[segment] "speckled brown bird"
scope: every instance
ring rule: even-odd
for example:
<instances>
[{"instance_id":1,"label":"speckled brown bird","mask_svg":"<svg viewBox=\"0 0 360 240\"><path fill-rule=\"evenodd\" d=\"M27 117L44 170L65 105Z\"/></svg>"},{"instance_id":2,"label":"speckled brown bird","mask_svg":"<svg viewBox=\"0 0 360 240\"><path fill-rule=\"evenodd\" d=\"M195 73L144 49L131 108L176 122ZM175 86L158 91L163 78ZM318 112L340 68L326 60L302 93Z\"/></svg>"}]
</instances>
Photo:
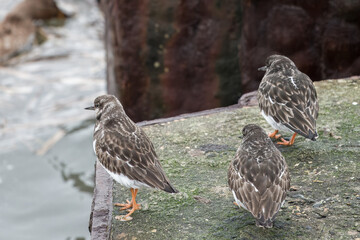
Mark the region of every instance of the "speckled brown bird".
<instances>
[{"instance_id":1,"label":"speckled brown bird","mask_svg":"<svg viewBox=\"0 0 360 240\"><path fill-rule=\"evenodd\" d=\"M267 121L275 130L269 137L274 138L280 138L281 142L277 143L284 145L293 145L295 137L298 134L315 141L318 136L316 129L316 122L318 115L319 107L316 90L310 78L305 74L298 70L294 63L287 57L279 55L271 55L266 60L266 66L258 69L266 71L264 76L259 86L258 93L258 100L260 109L263 116ZM277 135L278 131L281 131L293 133L290 142L279 137L282 135Z\"/></svg>"},{"instance_id":2,"label":"speckled brown bird","mask_svg":"<svg viewBox=\"0 0 360 240\"><path fill-rule=\"evenodd\" d=\"M274 220L280 208L285 201L286 193L289 189L290 185L290 178L288 168L285 159L262 128L254 124L248 124L243 129L243 139L242 143L238 149L235 157L230 164L228 171L228 184L233 194L235 200L235 204L242 207L250 212L256 220L256 225L259 227L272 228Z\"/></svg>"},{"instance_id":3,"label":"speckled brown bird","mask_svg":"<svg viewBox=\"0 0 360 240\"><path fill-rule=\"evenodd\" d=\"M159 161L153 145L148 137L143 130L134 123L126 114L119 100L114 95L104 95L97 97L94 101L94 106L86 108L88 110L95 110L96 116L96 122L94 130L94 134L93 147L98 160L104 168L112 177L117 182L130 189L133 198L125 204L114 204L117 206L122 206L121 210L130 209L128 215L120 216L120 220L131 220L130 215L136 210L140 209L140 204L136 204L136 196L139 188L144 187L149 187L163 190L170 193L174 193L178 192L170 183L163 170Z\"/></svg>"}]
</instances>

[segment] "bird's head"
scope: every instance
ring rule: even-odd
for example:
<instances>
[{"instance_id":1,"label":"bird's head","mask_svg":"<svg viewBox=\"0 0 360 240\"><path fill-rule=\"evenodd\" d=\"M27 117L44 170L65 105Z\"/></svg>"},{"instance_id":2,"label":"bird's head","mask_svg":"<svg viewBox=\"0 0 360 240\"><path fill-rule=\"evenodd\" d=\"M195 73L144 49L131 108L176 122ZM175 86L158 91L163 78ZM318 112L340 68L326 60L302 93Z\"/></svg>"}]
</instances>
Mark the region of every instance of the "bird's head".
<instances>
[{"instance_id":1,"label":"bird's head","mask_svg":"<svg viewBox=\"0 0 360 240\"><path fill-rule=\"evenodd\" d=\"M268 72L272 70L279 69L279 70L283 69L296 67L296 66L293 61L288 58L288 57L281 55L272 55L268 57L267 56L266 62L265 60L266 65L260 68L257 69L260 71L264 71Z\"/></svg>"},{"instance_id":2,"label":"bird's head","mask_svg":"<svg viewBox=\"0 0 360 240\"><path fill-rule=\"evenodd\" d=\"M113 115L119 113L123 113L124 111L122 106L120 102L115 96L111 95L104 95L97 97L94 101L94 105L86 108L84 109L89 110L94 110L96 114L96 119L99 120L103 117L106 116Z\"/></svg>"},{"instance_id":3,"label":"bird's head","mask_svg":"<svg viewBox=\"0 0 360 240\"><path fill-rule=\"evenodd\" d=\"M262 138L266 138L267 136L266 132L259 126L255 124L249 124L245 126L244 127L242 131L243 136L243 140L245 141L250 138L254 138L252 136L260 137Z\"/></svg>"}]
</instances>

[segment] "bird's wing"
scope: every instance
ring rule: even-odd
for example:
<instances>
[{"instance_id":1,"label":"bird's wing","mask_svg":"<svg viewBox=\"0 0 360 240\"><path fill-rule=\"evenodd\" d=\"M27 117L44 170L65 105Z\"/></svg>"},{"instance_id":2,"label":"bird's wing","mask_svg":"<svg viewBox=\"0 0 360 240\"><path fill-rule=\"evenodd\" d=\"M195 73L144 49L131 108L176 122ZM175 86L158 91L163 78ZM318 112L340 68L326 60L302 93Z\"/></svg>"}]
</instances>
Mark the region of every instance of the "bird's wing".
<instances>
[{"instance_id":1,"label":"bird's wing","mask_svg":"<svg viewBox=\"0 0 360 240\"><path fill-rule=\"evenodd\" d=\"M104 131L101 140L96 143L96 154L103 165L111 171L119 174L121 173L133 180L136 180L146 184L151 187L161 189L170 192L174 192L172 187L167 179L158 159L153 145L142 129L133 124L131 127L132 132L124 131L124 126L116 121L112 121Z\"/></svg>"},{"instance_id":2,"label":"bird's wing","mask_svg":"<svg viewBox=\"0 0 360 240\"><path fill-rule=\"evenodd\" d=\"M283 157L279 151L273 148L261 148L259 154L250 153L240 148L235 157L228 170L228 182L231 190L235 193L236 197L253 215L261 223L272 222L281 206L286 196L286 192L290 186L290 178L286 163Z\"/></svg>"},{"instance_id":3,"label":"bird's wing","mask_svg":"<svg viewBox=\"0 0 360 240\"><path fill-rule=\"evenodd\" d=\"M287 165L284 158L278 150L274 148L274 149L268 157L272 159L271 163L266 164L260 164L260 172L259 176L260 178L255 181L255 185L261 184L262 178L267 175L267 186L261 190L263 190L259 204L261 209L258 215L258 221L261 225L265 225L273 221L277 213L284 202L286 197L286 193L290 187L290 177Z\"/></svg>"},{"instance_id":4,"label":"bird's wing","mask_svg":"<svg viewBox=\"0 0 360 240\"><path fill-rule=\"evenodd\" d=\"M258 97L260 109L267 115L270 115L276 122L284 125L295 132L296 132L305 137L312 139L317 136L316 129L316 121L318 114L319 105L317 100L316 91L313 84L307 75L300 72L292 77L284 76L276 74L265 75L259 87L259 92Z\"/></svg>"}]
</instances>

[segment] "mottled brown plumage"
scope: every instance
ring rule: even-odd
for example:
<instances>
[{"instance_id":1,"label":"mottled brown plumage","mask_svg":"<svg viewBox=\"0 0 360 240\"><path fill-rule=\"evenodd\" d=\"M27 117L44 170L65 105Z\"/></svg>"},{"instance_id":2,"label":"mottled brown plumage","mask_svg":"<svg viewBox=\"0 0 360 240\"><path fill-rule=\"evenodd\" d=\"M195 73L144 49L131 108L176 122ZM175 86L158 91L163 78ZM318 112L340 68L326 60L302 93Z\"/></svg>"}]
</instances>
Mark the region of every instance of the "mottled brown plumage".
<instances>
[{"instance_id":1,"label":"mottled brown plumage","mask_svg":"<svg viewBox=\"0 0 360 240\"><path fill-rule=\"evenodd\" d=\"M316 129L316 120L318 116L319 107L316 90L310 78L305 74L298 70L294 63L287 57L279 55L272 55L267 58L265 67L258 70L267 70L260 84L258 91L258 101L261 112L264 117L274 129L287 132L296 133L315 141L318 136Z\"/></svg>"},{"instance_id":2,"label":"mottled brown plumage","mask_svg":"<svg viewBox=\"0 0 360 240\"><path fill-rule=\"evenodd\" d=\"M150 187L160 189L170 193L174 193L178 191L171 185L164 172L159 161L152 143L143 130L134 123L126 114L121 104L115 96L109 95L104 95L96 98L94 102L94 106L86 109L96 110L96 121L94 133L94 140L93 144L94 150L99 161L108 173L118 182L126 187L131 188L134 202L138 188L145 187ZM125 203L119 205L129 208Z\"/></svg>"},{"instance_id":3,"label":"mottled brown plumage","mask_svg":"<svg viewBox=\"0 0 360 240\"><path fill-rule=\"evenodd\" d=\"M256 225L260 227L272 228L274 220L280 208L284 202L287 192L290 186L290 178L287 165L284 158L261 127L250 123L243 128L243 141L238 149L235 157L231 163L228 172L228 183L237 205L242 207L250 212L256 220Z\"/></svg>"}]
</instances>

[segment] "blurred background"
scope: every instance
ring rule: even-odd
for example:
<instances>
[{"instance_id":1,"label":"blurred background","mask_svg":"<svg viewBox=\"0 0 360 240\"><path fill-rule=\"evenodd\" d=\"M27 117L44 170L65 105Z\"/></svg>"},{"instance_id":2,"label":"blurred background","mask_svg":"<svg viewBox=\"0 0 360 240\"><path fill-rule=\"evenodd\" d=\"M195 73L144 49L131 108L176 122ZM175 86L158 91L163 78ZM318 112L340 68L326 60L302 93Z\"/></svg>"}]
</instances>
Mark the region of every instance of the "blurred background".
<instances>
[{"instance_id":1,"label":"blurred background","mask_svg":"<svg viewBox=\"0 0 360 240\"><path fill-rule=\"evenodd\" d=\"M51 239L60 240L89 239L88 224L91 206L94 181L94 163L96 159L92 149L93 112L84 110L85 107L92 105L95 97L105 93L106 86L105 77L105 54L103 44L104 20L95 0L64 0L56 2L61 11L56 6L53 1L31 0L0 0L0 51L1 55L0 72L0 232L0 240Z\"/></svg>"},{"instance_id":2,"label":"blurred background","mask_svg":"<svg viewBox=\"0 0 360 240\"><path fill-rule=\"evenodd\" d=\"M107 92L116 95L121 101L127 113L135 122L236 104L242 94L256 90L263 74L257 71L269 54L278 53L290 57L302 71L309 75L313 81L360 75L360 1L342 0L299 1L295 0L135 0L0 0L0 233L0 239L89 239L88 225L93 189L95 155L92 150L93 113L82 109L92 104L95 97Z\"/></svg>"},{"instance_id":3,"label":"blurred background","mask_svg":"<svg viewBox=\"0 0 360 240\"><path fill-rule=\"evenodd\" d=\"M231 0L227 1L215 0L160 0L152 1L100 0L105 17L105 40L107 52L107 90L118 96L131 118L137 121L190 112L234 104L242 94L256 90L264 73L256 70L263 65L267 56L276 53L285 55L292 59L300 70L308 74L313 81L332 78L339 78L360 74L360 1L346 0L320 0L315 3L311 0Z\"/></svg>"}]
</instances>

